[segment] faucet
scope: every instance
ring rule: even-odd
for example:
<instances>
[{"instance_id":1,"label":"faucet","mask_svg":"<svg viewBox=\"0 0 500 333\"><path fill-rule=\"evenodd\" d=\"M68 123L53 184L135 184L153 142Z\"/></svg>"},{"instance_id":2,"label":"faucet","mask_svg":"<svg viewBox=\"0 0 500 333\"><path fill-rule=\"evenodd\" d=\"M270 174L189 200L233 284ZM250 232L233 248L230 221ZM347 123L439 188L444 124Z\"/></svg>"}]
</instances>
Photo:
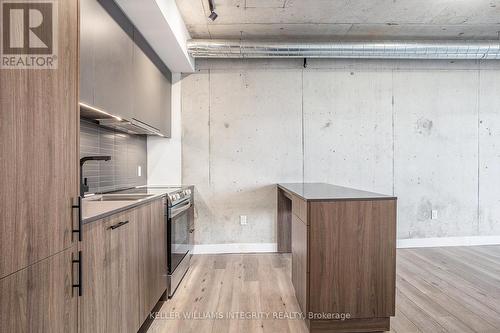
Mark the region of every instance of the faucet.
<instances>
[{"instance_id":1,"label":"faucet","mask_svg":"<svg viewBox=\"0 0 500 333\"><path fill-rule=\"evenodd\" d=\"M88 156L80 159L80 196L84 198L85 192L89 191L89 187L87 184L87 178L83 178L83 165L88 161L107 161L111 160L111 156Z\"/></svg>"}]
</instances>

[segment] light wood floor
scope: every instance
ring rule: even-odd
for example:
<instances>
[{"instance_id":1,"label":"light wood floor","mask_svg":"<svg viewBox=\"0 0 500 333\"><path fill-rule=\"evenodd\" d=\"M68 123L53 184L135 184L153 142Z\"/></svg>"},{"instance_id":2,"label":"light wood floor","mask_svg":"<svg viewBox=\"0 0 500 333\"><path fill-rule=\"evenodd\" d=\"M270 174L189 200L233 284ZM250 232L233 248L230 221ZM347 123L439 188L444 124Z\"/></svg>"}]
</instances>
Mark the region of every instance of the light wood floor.
<instances>
[{"instance_id":1,"label":"light wood floor","mask_svg":"<svg viewBox=\"0 0 500 333\"><path fill-rule=\"evenodd\" d=\"M148 332L204 333L243 332L308 332L304 322L299 319L282 319L276 320L263 318L251 319L227 319L226 312L247 312L291 313L299 311L290 279L291 256L276 254L234 254L230 255L200 255L194 257L192 266L174 297L163 305ZM396 316L391 319L392 332L500 332L500 246L434 248L397 250L397 302ZM197 319L183 319L194 313ZM209 315L226 317L208 319Z\"/></svg>"}]
</instances>

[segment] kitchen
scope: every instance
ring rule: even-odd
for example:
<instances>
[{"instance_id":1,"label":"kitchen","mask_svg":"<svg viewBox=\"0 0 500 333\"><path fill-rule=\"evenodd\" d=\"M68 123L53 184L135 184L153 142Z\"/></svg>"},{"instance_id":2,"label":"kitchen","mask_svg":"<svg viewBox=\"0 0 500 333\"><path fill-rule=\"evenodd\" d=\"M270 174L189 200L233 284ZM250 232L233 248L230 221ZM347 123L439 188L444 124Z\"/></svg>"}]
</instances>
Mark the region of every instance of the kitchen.
<instances>
[{"instance_id":1,"label":"kitchen","mask_svg":"<svg viewBox=\"0 0 500 333\"><path fill-rule=\"evenodd\" d=\"M498 151L500 88L499 6L490 1L414 4L407 1L367 3L311 1L145 0L1 0L0 134L2 171L0 178L0 332L497 332L500 328L500 270L500 212L498 208Z\"/></svg>"}]
</instances>

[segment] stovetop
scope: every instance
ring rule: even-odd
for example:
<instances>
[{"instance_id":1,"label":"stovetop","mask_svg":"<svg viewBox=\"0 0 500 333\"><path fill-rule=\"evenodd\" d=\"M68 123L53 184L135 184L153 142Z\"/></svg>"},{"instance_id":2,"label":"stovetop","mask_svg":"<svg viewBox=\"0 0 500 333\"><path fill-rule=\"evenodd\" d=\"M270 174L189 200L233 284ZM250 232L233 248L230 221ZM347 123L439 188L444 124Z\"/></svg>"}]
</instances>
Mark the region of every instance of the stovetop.
<instances>
[{"instance_id":1,"label":"stovetop","mask_svg":"<svg viewBox=\"0 0 500 333\"><path fill-rule=\"evenodd\" d=\"M119 194L166 194L170 206L176 205L178 203L183 201L192 195L191 187L186 186L141 186L139 187L117 191L112 193Z\"/></svg>"},{"instance_id":2,"label":"stovetop","mask_svg":"<svg viewBox=\"0 0 500 333\"><path fill-rule=\"evenodd\" d=\"M163 193L167 194L175 192L180 190L184 188L180 186L142 186L130 189L120 190L112 193L123 194L158 194Z\"/></svg>"}]
</instances>

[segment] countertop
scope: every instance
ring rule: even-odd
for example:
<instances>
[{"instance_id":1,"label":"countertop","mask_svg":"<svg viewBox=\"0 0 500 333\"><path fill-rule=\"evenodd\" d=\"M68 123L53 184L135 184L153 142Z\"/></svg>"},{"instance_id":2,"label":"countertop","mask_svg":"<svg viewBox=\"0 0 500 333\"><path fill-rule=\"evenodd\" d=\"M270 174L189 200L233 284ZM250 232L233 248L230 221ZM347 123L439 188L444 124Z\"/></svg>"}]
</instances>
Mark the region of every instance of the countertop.
<instances>
[{"instance_id":1,"label":"countertop","mask_svg":"<svg viewBox=\"0 0 500 333\"><path fill-rule=\"evenodd\" d=\"M347 200L383 200L398 199L393 196L376 193L340 186L323 183L281 183L277 186L285 191L286 191L298 196L307 201L324 201Z\"/></svg>"},{"instance_id":2,"label":"countertop","mask_svg":"<svg viewBox=\"0 0 500 333\"><path fill-rule=\"evenodd\" d=\"M92 222L115 214L161 198L173 191L179 189L179 187L159 187L155 188L149 187L141 187L114 192L111 194L150 194L151 196L142 199L136 200L112 201L96 201L95 198L99 197L99 195L86 197L82 199L82 223L84 224Z\"/></svg>"}]
</instances>

